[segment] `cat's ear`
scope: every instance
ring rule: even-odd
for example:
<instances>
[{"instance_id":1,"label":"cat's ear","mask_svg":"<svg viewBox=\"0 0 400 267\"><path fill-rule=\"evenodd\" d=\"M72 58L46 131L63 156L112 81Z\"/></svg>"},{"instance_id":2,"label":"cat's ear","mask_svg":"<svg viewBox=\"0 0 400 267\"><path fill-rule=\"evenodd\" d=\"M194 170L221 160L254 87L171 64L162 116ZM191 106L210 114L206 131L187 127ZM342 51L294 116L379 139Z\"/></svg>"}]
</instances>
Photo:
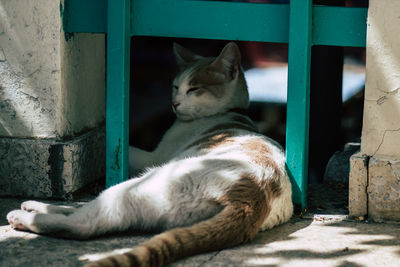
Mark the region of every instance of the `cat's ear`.
<instances>
[{"instance_id":1,"label":"cat's ear","mask_svg":"<svg viewBox=\"0 0 400 267\"><path fill-rule=\"evenodd\" d=\"M201 56L195 54L189 50L178 44L174 42L173 44L173 48L175 56L179 65L182 67L186 67L188 64L201 58Z\"/></svg>"},{"instance_id":2,"label":"cat's ear","mask_svg":"<svg viewBox=\"0 0 400 267\"><path fill-rule=\"evenodd\" d=\"M222 73L230 80L236 79L239 73L240 69L241 59L240 52L238 46L233 42L229 42L223 49L218 57L211 63L210 67L214 70Z\"/></svg>"}]
</instances>

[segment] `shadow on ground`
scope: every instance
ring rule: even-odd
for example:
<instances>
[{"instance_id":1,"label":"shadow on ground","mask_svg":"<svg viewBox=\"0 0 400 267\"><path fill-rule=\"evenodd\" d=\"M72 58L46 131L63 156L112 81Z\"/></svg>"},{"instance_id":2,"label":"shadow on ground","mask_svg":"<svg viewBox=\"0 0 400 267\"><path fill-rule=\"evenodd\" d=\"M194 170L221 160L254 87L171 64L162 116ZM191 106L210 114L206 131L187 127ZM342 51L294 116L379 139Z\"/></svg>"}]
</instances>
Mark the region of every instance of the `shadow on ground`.
<instances>
[{"instance_id":1,"label":"shadow on ground","mask_svg":"<svg viewBox=\"0 0 400 267\"><path fill-rule=\"evenodd\" d=\"M80 241L59 239L11 229L4 218L8 211L19 207L21 200L17 199L0 199L1 214L0 239L0 266L81 266L85 263L87 259L93 260L103 256L114 250L124 249L129 248L150 238L150 235L135 235L131 233L114 234L109 236L102 237L87 241ZM248 249L272 242L290 241L293 239L290 235L303 228L308 226L312 221L308 219L293 219L288 223L266 232L260 233L252 243L244 246L226 250L199 255L185 259L170 266L189 266L214 265L214 258L218 257L217 265L220 260L224 264L241 266L245 258L252 256L247 254ZM230 257L222 260L220 255L225 251L235 254L238 252L242 257ZM240 253L244 249L245 254Z\"/></svg>"},{"instance_id":2,"label":"shadow on ground","mask_svg":"<svg viewBox=\"0 0 400 267\"><path fill-rule=\"evenodd\" d=\"M267 231L259 233L251 243L242 246L195 256L176 262L170 266L325 266L343 267L380 266L399 266L400 258L400 224L364 222L349 220L346 215L347 203L347 196L340 193L348 189L344 186L325 185L310 188L310 212L303 216L298 215L293 217L288 223ZM150 235L137 235L130 233L115 234L87 241L80 241L59 239L13 230L9 227L5 218L8 211L19 208L22 199L0 199L0 266L82 266L86 259L95 259L103 256L112 251L120 249L127 249L148 239ZM336 197L332 201L329 196Z\"/></svg>"},{"instance_id":3,"label":"shadow on ground","mask_svg":"<svg viewBox=\"0 0 400 267\"><path fill-rule=\"evenodd\" d=\"M252 243L244 246L218 252L209 263L213 266L323 266L399 266L400 228L398 224L382 224L352 221L341 217L329 217L325 220L320 219L324 217L319 216L317 220L298 219L294 218L288 223L269 231L260 233Z\"/></svg>"}]
</instances>

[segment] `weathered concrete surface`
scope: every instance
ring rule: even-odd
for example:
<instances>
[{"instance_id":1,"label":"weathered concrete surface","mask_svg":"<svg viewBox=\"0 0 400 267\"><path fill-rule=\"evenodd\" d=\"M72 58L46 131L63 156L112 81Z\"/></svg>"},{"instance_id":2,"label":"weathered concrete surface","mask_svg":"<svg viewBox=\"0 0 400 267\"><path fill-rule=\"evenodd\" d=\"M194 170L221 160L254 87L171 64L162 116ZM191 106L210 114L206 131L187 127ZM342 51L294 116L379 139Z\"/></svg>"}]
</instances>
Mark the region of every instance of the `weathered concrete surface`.
<instances>
[{"instance_id":1,"label":"weathered concrete surface","mask_svg":"<svg viewBox=\"0 0 400 267\"><path fill-rule=\"evenodd\" d=\"M352 217L360 217L368 215L368 201L367 197L368 175L368 157L360 153L356 153L350 157L350 164L349 187L349 215Z\"/></svg>"},{"instance_id":2,"label":"weathered concrete surface","mask_svg":"<svg viewBox=\"0 0 400 267\"><path fill-rule=\"evenodd\" d=\"M180 261L170 266L325 266L399 266L400 258L400 224L385 224L351 221L344 215L315 215L309 214L303 218L293 218L290 222L266 232L259 233L252 243L238 247L191 257ZM0 266L82 266L87 260L99 258L114 250L127 249L149 238L145 235L136 235L128 233L103 237L88 241L62 240L14 230L8 226L5 217L8 211L19 207L21 200L13 199L0 199Z\"/></svg>"},{"instance_id":3,"label":"weathered concrete surface","mask_svg":"<svg viewBox=\"0 0 400 267\"><path fill-rule=\"evenodd\" d=\"M400 30L398 26L400 19L398 15L400 11L400 2L388 0L370 0L368 11L366 57L366 80L361 150L361 154L370 157L368 171L362 168L362 159L353 158L350 191L350 214L354 216L363 216L366 207L371 218L378 221L385 220L400 220L400 192L399 171L396 163L400 158L400 75L398 75L400 68ZM365 199L364 189L366 184L369 199ZM367 184L365 181L365 173L367 173Z\"/></svg>"},{"instance_id":4,"label":"weathered concrete surface","mask_svg":"<svg viewBox=\"0 0 400 267\"><path fill-rule=\"evenodd\" d=\"M73 139L66 141L35 139L24 139L0 138L0 196L18 196L44 198L61 198L65 199L70 198L71 194L90 182L103 178L105 173L105 137L104 128L100 128Z\"/></svg>"},{"instance_id":5,"label":"weathered concrete surface","mask_svg":"<svg viewBox=\"0 0 400 267\"><path fill-rule=\"evenodd\" d=\"M400 160L395 159L388 157L381 157L377 158L373 157L369 159L368 180L368 214L370 218L376 221L391 220L400 221Z\"/></svg>"},{"instance_id":6,"label":"weathered concrete surface","mask_svg":"<svg viewBox=\"0 0 400 267\"><path fill-rule=\"evenodd\" d=\"M400 11L400 2L387 0L371 0L369 3L367 29L366 70L366 81L363 126L362 132L361 153L369 158L367 174L367 183L365 184L365 171L362 167L362 159L352 161L355 165L351 178L354 182L350 187L350 214L355 215L362 215L365 211L366 204L369 218L377 221L388 220L400 220L400 167L398 163L400 159L400 80L399 72L400 66L400 30L398 26L400 19L398 15ZM367 184L367 193L368 199L365 199L364 188Z\"/></svg>"},{"instance_id":7,"label":"weathered concrete surface","mask_svg":"<svg viewBox=\"0 0 400 267\"><path fill-rule=\"evenodd\" d=\"M390 157L369 157L359 153L352 156L350 160L351 168L349 184L349 215L352 217L363 217L367 215L369 219L379 222L384 221L400 221L400 160Z\"/></svg>"},{"instance_id":8,"label":"weathered concrete surface","mask_svg":"<svg viewBox=\"0 0 400 267\"><path fill-rule=\"evenodd\" d=\"M81 33L70 36L68 40L64 40L64 34L61 35L62 40L61 55L61 86L62 90L61 97L62 116L60 122L60 132L65 136L75 135L81 131L98 127L105 119L106 88L105 53L105 45L106 43L104 34L93 34Z\"/></svg>"},{"instance_id":9,"label":"weathered concrete surface","mask_svg":"<svg viewBox=\"0 0 400 267\"><path fill-rule=\"evenodd\" d=\"M400 28L398 27L400 20L400 2L388 0L370 0L369 3L367 27L366 63L367 77L366 81L363 125L361 151L364 155L375 156L381 155L400 158L400 151L398 148L400 145L400 76L398 75L400 67Z\"/></svg>"},{"instance_id":10,"label":"weathered concrete surface","mask_svg":"<svg viewBox=\"0 0 400 267\"><path fill-rule=\"evenodd\" d=\"M31 1L27 0L17 1L0 1L0 47L3 51L4 59L0 63L0 136L29 137L54 137L58 134L57 119L59 115L58 109L60 89L60 34L61 16L55 10L59 11L59 2L50 0Z\"/></svg>"},{"instance_id":11,"label":"weathered concrete surface","mask_svg":"<svg viewBox=\"0 0 400 267\"><path fill-rule=\"evenodd\" d=\"M63 31L62 18L63 0L20 0L16 1L0 1L0 137L59 138L75 135L85 130L99 126L105 120L105 36L100 34L76 34L65 40Z\"/></svg>"},{"instance_id":12,"label":"weathered concrete surface","mask_svg":"<svg viewBox=\"0 0 400 267\"><path fill-rule=\"evenodd\" d=\"M0 1L0 195L47 197L59 197L66 198L72 192L96 178L101 178L104 174L104 135L95 130L102 126L105 120L105 34L77 34L66 36L63 30L62 20L64 0L19 0L17 1ZM91 135L81 133L93 131Z\"/></svg>"}]
</instances>

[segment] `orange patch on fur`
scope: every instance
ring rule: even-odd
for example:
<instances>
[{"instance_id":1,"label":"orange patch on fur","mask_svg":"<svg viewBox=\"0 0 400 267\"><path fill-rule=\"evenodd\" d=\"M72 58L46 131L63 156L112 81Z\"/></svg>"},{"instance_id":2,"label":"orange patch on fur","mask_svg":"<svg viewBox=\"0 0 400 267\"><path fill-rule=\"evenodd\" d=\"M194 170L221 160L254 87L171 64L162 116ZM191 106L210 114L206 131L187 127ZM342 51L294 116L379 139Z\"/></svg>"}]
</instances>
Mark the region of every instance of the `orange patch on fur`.
<instances>
[{"instance_id":1,"label":"orange patch on fur","mask_svg":"<svg viewBox=\"0 0 400 267\"><path fill-rule=\"evenodd\" d=\"M282 174L278 166L275 161L271 156L271 151L269 146L263 140L259 139L255 139L240 145L245 151L246 154L250 156L252 162L265 168L269 168L273 170L274 176L265 182L264 188L270 195L274 197L278 197L281 193L281 189L280 178Z\"/></svg>"},{"instance_id":2,"label":"orange patch on fur","mask_svg":"<svg viewBox=\"0 0 400 267\"><path fill-rule=\"evenodd\" d=\"M264 140L258 139L252 139L254 140L250 140L245 143L241 144L241 146L245 151L251 158L252 162L253 162L264 167L275 168L273 169L278 169L278 167L275 162L270 156L271 155L271 151L269 147L265 142Z\"/></svg>"},{"instance_id":3,"label":"orange patch on fur","mask_svg":"<svg viewBox=\"0 0 400 267\"><path fill-rule=\"evenodd\" d=\"M260 183L257 178L249 174L244 174L237 183L236 182L220 200L225 205L231 206L238 211L233 212L234 216L243 216L243 218L246 222L239 226L236 226L242 228L237 238L238 243L244 243L250 241L257 233L260 227L271 210L271 207L268 195L265 190L265 186ZM227 219L227 220L238 221L236 218Z\"/></svg>"}]
</instances>

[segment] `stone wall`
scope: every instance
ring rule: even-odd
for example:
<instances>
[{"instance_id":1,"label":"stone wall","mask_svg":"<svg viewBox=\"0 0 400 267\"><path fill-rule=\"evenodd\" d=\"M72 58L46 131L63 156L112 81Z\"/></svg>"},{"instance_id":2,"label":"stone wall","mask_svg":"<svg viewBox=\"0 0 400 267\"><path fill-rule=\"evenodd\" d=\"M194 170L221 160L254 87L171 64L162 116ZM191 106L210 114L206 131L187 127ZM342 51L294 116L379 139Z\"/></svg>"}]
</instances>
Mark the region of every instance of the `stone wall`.
<instances>
[{"instance_id":1,"label":"stone wall","mask_svg":"<svg viewBox=\"0 0 400 267\"><path fill-rule=\"evenodd\" d=\"M63 0L14 0L0 2L0 195L47 197L65 198L71 193L89 182L104 176L104 155L105 145L104 134L105 106L105 36L100 34L82 34L64 35L62 22Z\"/></svg>"},{"instance_id":2,"label":"stone wall","mask_svg":"<svg viewBox=\"0 0 400 267\"><path fill-rule=\"evenodd\" d=\"M104 176L105 157L104 153L105 149L105 135L103 130L94 130L69 140L14 138L0 138L0 196L15 196L45 198L54 198L71 199L72 193L89 183L95 181Z\"/></svg>"}]
</instances>

